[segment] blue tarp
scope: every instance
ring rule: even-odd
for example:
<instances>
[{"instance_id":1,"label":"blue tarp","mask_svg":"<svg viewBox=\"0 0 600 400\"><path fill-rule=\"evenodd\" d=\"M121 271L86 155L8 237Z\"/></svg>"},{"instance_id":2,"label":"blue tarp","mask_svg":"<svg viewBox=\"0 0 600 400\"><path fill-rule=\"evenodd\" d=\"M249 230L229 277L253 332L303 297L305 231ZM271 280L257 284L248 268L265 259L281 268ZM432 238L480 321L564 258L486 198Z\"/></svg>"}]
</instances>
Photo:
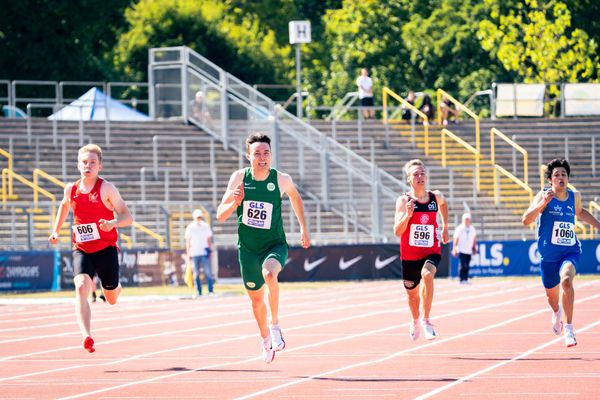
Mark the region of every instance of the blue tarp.
<instances>
[{"instance_id":1,"label":"blue tarp","mask_svg":"<svg viewBox=\"0 0 600 400\"><path fill-rule=\"evenodd\" d=\"M103 121L107 119L107 114L106 110L108 109L108 118L112 121L147 121L151 119L148 116L121 103L104 94L102 91L95 87L93 87L79 98L47 118L51 120L64 120Z\"/></svg>"}]
</instances>

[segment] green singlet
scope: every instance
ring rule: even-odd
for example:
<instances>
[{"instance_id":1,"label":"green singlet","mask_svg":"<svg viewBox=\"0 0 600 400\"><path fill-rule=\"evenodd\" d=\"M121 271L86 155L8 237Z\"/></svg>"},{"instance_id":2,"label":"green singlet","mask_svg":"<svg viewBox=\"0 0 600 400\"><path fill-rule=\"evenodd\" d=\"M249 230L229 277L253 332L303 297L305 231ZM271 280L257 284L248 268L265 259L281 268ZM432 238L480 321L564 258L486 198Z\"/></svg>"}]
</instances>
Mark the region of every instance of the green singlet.
<instances>
[{"instance_id":1,"label":"green singlet","mask_svg":"<svg viewBox=\"0 0 600 400\"><path fill-rule=\"evenodd\" d=\"M288 247L282 221L281 210L282 200L277 178L278 174L277 170L271 169L267 179L260 181L254 180L250 168L246 168L244 174L244 198L242 204L237 208L238 230L238 246L241 271L245 286L248 290L258 290L264 285L264 279L262 273L262 266L265 260L273 257L284 267L288 253Z\"/></svg>"}]
</instances>

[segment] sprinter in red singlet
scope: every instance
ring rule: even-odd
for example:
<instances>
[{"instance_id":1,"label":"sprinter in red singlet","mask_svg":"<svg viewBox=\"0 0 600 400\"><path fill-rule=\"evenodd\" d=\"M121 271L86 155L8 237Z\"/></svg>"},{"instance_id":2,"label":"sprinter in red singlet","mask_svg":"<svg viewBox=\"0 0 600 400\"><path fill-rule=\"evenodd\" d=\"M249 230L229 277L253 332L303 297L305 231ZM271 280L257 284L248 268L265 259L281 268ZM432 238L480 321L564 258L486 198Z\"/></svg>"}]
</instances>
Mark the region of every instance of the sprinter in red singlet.
<instances>
[{"instance_id":1,"label":"sprinter in red singlet","mask_svg":"<svg viewBox=\"0 0 600 400\"><path fill-rule=\"evenodd\" d=\"M118 253L117 241L118 237L117 227L125 227L132 223L131 213L115 186L97 175L102 169L102 149L94 144L89 144L79 149L78 156L78 168L82 176L77 182L66 185L63 198L58 209L53 230L48 240L53 244L58 243L59 231L67 217L69 210L73 209L74 222L72 228L74 283L76 292L76 316L83 338L83 348L91 353L95 351L94 342L91 336L91 313L88 298L93 286L92 280L96 274L100 280L103 293L108 303L115 304L120 293Z\"/></svg>"},{"instance_id":2,"label":"sprinter in red singlet","mask_svg":"<svg viewBox=\"0 0 600 400\"><path fill-rule=\"evenodd\" d=\"M434 277L441 258L441 249L437 234L438 229L437 218L438 211L442 219L441 236L441 241L446 244L449 240L448 229L448 215L447 204L440 191L427 191L427 176L425 166L421 160L416 159L408 162L404 168L407 180L411 187L410 191L397 199L396 206L394 230L395 235L400 237L400 254L404 284L408 297L409 306L412 316L412 322L409 328L410 338L417 341L422 327L426 339L431 340L435 339L436 333L429 319L431 310L434 290ZM421 299L423 304L421 314L420 309ZM423 279L423 285L419 284Z\"/></svg>"}]
</instances>

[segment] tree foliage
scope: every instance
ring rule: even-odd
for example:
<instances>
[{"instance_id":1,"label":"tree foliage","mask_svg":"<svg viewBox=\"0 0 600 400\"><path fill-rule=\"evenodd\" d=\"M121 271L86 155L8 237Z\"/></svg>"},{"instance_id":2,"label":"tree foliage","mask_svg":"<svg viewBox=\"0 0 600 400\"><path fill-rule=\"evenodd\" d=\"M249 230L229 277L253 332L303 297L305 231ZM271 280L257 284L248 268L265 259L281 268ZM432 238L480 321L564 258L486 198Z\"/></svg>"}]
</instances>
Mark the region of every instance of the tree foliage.
<instances>
[{"instance_id":1,"label":"tree foliage","mask_svg":"<svg viewBox=\"0 0 600 400\"><path fill-rule=\"evenodd\" d=\"M76 2L64 0L20 0L3 2L0 8L0 79L74 80L102 80L112 77L112 66L104 56L115 44L118 30L124 26L123 10L131 0L83 0Z\"/></svg>"},{"instance_id":2,"label":"tree foliage","mask_svg":"<svg viewBox=\"0 0 600 400\"><path fill-rule=\"evenodd\" d=\"M115 67L129 79L145 80L147 74L148 50L153 47L174 46L189 46L218 65L244 80L252 83L271 82L283 79L280 66L288 64L289 46L281 47L277 45L273 31L261 25L259 20L248 18L238 18L227 13L224 4L217 0L141 0L132 7L126 10L125 16L130 28L120 38L113 57Z\"/></svg>"},{"instance_id":3,"label":"tree foliage","mask_svg":"<svg viewBox=\"0 0 600 400\"><path fill-rule=\"evenodd\" d=\"M526 0L523 5L505 15L500 15L497 22L487 19L480 22L481 46L497 58L507 70L516 72L526 82L545 82L549 83L589 81L598 76L598 58L596 54L597 44L581 29L573 29L571 15L566 5L560 2L553 2L543 5L535 0Z\"/></svg>"}]
</instances>

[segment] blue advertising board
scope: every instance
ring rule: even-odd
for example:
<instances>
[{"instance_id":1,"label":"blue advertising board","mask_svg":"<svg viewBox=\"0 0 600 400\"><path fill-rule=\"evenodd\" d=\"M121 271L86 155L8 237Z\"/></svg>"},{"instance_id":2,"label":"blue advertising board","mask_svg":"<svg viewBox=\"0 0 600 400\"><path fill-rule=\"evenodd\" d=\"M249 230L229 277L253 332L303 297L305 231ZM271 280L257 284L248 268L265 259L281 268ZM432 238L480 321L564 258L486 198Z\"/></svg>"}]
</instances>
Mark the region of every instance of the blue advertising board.
<instances>
[{"instance_id":1,"label":"blue advertising board","mask_svg":"<svg viewBox=\"0 0 600 400\"><path fill-rule=\"evenodd\" d=\"M469 273L470 277L503 276L516 276L539 275L540 271L540 255L537 249L537 242L532 240L526 241L482 241L477 243L477 254L473 256L470 265ZM587 274L600 273L600 240L581 240L582 246L582 254L577 272L581 274ZM452 277L457 277L459 262L457 257L451 257L450 271Z\"/></svg>"},{"instance_id":2,"label":"blue advertising board","mask_svg":"<svg viewBox=\"0 0 600 400\"><path fill-rule=\"evenodd\" d=\"M12 252L0 252L0 291L58 290L60 287L60 268L58 252L54 251L16 251Z\"/></svg>"}]
</instances>

